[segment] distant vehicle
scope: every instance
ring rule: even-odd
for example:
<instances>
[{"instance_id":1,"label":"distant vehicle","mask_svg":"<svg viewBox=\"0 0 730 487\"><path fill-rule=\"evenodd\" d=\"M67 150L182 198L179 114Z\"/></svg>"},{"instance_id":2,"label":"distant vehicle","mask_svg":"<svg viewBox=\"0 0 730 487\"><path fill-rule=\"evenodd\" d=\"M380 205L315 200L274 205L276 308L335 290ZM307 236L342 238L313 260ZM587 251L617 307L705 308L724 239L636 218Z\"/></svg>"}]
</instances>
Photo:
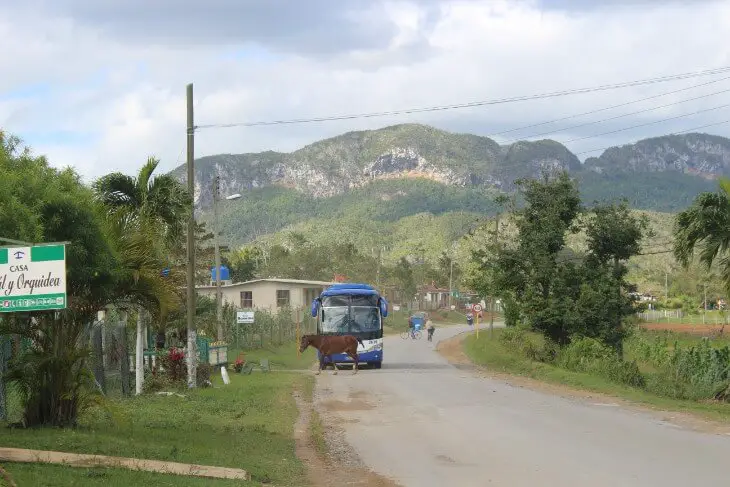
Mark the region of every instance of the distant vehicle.
<instances>
[{"instance_id":1,"label":"distant vehicle","mask_svg":"<svg viewBox=\"0 0 730 487\"><path fill-rule=\"evenodd\" d=\"M410 316L411 321L414 325L414 329L417 331L421 330L425 326L426 318L426 312L416 312Z\"/></svg>"},{"instance_id":2,"label":"distant vehicle","mask_svg":"<svg viewBox=\"0 0 730 487\"><path fill-rule=\"evenodd\" d=\"M360 364L364 362L376 368L381 368L383 357L383 318L387 317L388 311L388 303L374 288L366 284L350 283L342 283L332 285L323 291L312 303L311 312L312 316L317 318L317 335L352 335L362 339L362 344L358 345L358 356ZM331 361L325 359L325 363L352 363L352 359L344 353L333 355Z\"/></svg>"}]
</instances>

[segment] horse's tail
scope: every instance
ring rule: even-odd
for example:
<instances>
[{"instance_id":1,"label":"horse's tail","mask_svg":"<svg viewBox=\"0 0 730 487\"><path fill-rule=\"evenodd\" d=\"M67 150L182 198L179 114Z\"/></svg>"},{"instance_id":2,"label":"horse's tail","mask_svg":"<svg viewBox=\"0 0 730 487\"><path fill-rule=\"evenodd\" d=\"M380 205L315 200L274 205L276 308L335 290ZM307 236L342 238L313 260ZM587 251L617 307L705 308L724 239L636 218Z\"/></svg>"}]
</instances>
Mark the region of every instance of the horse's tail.
<instances>
[{"instance_id":1,"label":"horse's tail","mask_svg":"<svg viewBox=\"0 0 730 487\"><path fill-rule=\"evenodd\" d=\"M355 337L358 343L364 347L364 344L361 338L359 337Z\"/></svg>"}]
</instances>

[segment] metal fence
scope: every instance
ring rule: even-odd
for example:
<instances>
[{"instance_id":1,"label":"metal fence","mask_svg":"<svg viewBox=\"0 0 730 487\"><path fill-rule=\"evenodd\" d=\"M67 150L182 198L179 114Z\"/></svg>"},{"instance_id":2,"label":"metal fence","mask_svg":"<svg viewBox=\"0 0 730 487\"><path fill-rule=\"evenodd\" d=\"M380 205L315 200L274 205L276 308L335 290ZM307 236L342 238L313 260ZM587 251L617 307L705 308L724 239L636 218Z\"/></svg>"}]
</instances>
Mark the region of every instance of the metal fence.
<instances>
[{"instance_id":1,"label":"metal fence","mask_svg":"<svg viewBox=\"0 0 730 487\"><path fill-rule=\"evenodd\" d=\"M648 310L644 312L635 314L640 321L648 323L669 323L692 324L721 325L728 323L730 317L726 311L712 311L691 313L687 313L679 309L671 310Z\"/></svg>"}]
</instances>

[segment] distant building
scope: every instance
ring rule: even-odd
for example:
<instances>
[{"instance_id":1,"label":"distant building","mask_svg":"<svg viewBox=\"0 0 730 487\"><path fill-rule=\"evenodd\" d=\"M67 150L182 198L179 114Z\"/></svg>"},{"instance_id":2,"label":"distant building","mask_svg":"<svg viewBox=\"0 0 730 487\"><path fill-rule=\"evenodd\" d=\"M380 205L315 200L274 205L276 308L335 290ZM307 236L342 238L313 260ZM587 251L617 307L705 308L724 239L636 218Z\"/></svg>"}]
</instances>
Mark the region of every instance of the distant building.
<instances>
[{"instance_id":1,"label":"distant building","mask_svg":"<svg viewBox=\"0 0 730 487\"><path fill-rule=\"evenodd\" d=\"M279 308L286 306L296 309L301 308L308 309L313 299L319 295L326 287L331 286L332 282L289 279L267 278L269 279L258 279L239 283L221 284L223 302L230 304L239 309L255 309L275 311ZM197 293L215 299L217 287L209 285L197 287Z\"/></svg>"},{"instance_id":2,"label":"distant building","mask_svg":"<svg viewBox=\"0 0 730 487\"><path fill-rule=\"evenodd\" d=\"M643 293L633 292L629 294L638 301L643 302L655 302L657 301L657 297L649 293Z\"/></svg>"},{"instance_id":3,"label":"distant building","mask_svg":"<svg viewBox=\"0 0 730 487\"><path fill-rule=\"evenodd\" d=\"M435 285L435 281L429 285L423 286L419 289L419 293L424 309L431 309L446 308L449 303L449 296L450 292L449 289L441 288Z\"/></svg>"}]
</instances>

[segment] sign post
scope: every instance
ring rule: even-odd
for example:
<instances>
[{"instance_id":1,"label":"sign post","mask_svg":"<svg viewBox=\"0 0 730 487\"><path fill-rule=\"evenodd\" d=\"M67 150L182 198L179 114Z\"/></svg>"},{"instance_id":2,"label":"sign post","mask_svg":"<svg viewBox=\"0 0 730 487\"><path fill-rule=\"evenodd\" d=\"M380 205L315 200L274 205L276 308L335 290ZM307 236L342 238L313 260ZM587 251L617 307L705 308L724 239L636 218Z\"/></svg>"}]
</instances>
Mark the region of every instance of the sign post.
<instances>
[{"instance_id":1,"label":"sign post","mask_svg":"<svg viewBox=\"0 0 730 487\"><path fill-rule=\"evenodd\" d=\"M480 304L474 304L472 308L476 315L475 318L475 322L476 336L478 340L479 334L479 317L481 312L483 308Z\"/></svg>"},{"instance_id":2,"label":"sign post","mask_svg":"<svg viewBox=\"0 0 730 487\"><path fill-rule=\"evenodd\" d=\"M298 308L296 311L296 342L297 358L299 359L301 355L300 346L301 337L300 334L300 320L299 315L300 311Z\"/></svg>"},{"instance_id":3,"label":"sign post","mask_svg":"<svg viewBox=\"0 0 730 487\"><path fill-rule=\"evenodd\" d=\"M240 331L239 329L241 324L253 324L255 321L255 311L236 311L236 345L238 348L238 338Z\"/></svg>"},{"instance_id":4,"label":"sign post","mask_svg":"<svg viewBox=\"0 0 730 487\"><path fill-rule=\"evenodd\" d=\"M65 243L0 248L0 312L21 312L65 309L67 305Z\"/></svg>"}]
</instances>

